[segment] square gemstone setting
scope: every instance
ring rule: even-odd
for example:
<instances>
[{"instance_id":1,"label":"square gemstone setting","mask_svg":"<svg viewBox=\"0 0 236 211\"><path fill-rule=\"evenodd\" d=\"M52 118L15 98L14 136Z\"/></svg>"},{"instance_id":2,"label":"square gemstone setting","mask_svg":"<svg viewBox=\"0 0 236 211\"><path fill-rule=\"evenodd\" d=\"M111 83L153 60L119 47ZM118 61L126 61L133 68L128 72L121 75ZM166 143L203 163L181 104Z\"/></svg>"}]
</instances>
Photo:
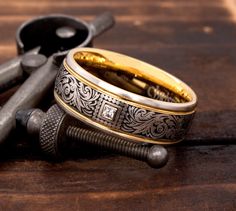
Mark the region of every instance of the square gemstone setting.
<instances>
[{"instance_id":1,"label":"square gemstone setting","mask_svg":"<svg viewBox=\"0 0 236 211\"><path fill-rule=\"evenodd\" d=\"M118 109L110 105L106 104L105 104L102 111L101 116L106 119L109 120L113 121L111 120L113 120Z\"/></svg>"}]
</instances>

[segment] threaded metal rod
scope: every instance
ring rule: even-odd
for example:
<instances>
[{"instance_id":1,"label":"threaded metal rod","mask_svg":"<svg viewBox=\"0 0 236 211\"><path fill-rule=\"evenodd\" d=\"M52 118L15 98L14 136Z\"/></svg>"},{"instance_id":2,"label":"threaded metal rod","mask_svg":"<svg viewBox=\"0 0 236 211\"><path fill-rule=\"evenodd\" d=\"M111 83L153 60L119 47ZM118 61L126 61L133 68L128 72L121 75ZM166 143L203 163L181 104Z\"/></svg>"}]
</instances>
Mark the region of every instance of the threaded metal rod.
<instances>
[{"instance_id":1,"label":"threaded metal rod","mask_svg":"<svg viewBox=\"0 0 236 211\"><path fill-rule=\"evenodd\" d=\"M153 147L144 146L137 143L134 143L123 139L108 135L104 133L89 130L81 128L70 126L69 126L66 131L66 136L70 138L75 141L86 144L90 144L101 148L110 150L117 153L143 161L147 161L150 166L155 167L161 167L166 164L167 160L168 160L167 151L161 146L154 145Z\"/></svg>"},{"instance_id":2,"label":"threaded metal rod","mask_svg":"<svg viewBox=\"0 0 236 211\"><path fill-rule=\"evenodd\" d=\"M87 129L80 128L78 122L76 123L62 110L56 105L55 105L50 108L46 114L42 111L38 109L34 109L18 111L16 117L17 122L22 126L27 127L27 131L31 134L38 135L39 133L40 140L39 140L42 151L52 157L57 158L61 157L63 153L64 147L67 147L67 138L71 139L72 145L78 143L78 144L83 143L93 145L101 148L110 150L115 153L119 153L123 155L145 161L152 167L159 168L163 166L167 163L168 159L168 154L165 148L161 146L157 145L149 146L151 145L142 145L139 143L130 141L120 138L112 136L102 132L98 132Z\"/></svg>"}]
</instances>

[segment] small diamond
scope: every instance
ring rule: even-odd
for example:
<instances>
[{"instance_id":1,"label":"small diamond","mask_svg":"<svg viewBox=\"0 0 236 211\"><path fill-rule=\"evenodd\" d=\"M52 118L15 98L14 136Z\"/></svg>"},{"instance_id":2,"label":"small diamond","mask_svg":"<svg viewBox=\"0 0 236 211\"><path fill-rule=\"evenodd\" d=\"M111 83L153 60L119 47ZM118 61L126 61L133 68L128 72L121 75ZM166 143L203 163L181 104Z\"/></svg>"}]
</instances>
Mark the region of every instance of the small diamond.
<instances>
[{"instance_id":1,"label":"small diamond","mask_svg":"<svg viewBox=\"0 0 236 211\"><path fill-rule=\"evenodd\" d=\"M109 120L113 120L114 117L117 110L118 109L109 105L105 104L103 108L102 114L102 118L103 117Z\"/></svg>"}]
</instances>

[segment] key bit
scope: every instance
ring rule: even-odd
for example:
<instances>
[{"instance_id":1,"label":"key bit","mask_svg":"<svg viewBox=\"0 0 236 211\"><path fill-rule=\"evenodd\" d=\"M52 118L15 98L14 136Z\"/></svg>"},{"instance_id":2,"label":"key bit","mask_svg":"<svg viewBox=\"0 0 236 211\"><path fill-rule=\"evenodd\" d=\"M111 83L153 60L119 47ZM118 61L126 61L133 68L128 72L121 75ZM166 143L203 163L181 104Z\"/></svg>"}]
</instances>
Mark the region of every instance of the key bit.
<instances>
[{"instance_id":1,"label":"key bit","mask_svg":"<svg viewBox=\"0 0 236 211\"><path fill-rule=\"evenodd\" d=\"M112 136L99 131L95 131L83 128L81 123L74 118L66 114L63 110L58 107L58 105L54 105L45 113L38 109L23 110L16 113L16 118L18 123L26 128L28 133L32 135L39 134L39 139L41 148L43 151L45 153L56 158L63 156L63 152L71 143L73 146L73 142L80 144L84 144L91 145L130 157L145 161L152 167L159 168L163 166L167 163L168 159L168 154L165 148L158 145L148 146Z\"/></svg>"}]
</instances>

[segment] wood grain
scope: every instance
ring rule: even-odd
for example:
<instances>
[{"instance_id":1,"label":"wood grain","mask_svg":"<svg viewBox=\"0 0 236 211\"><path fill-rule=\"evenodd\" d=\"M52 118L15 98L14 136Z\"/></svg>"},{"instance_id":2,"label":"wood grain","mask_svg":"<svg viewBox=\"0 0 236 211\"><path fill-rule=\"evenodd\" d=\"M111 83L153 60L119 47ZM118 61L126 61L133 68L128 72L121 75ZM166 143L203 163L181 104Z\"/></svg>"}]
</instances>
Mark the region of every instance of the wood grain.
<instances>
[{"instance_id":1,"label":"wood grain","mask_svg":"<svg viewBox=\"0 0 236 211\"><path fill-rule=\"evenodd\" d=\"M24 134L12 136L5 148L0 149L0 210L153 210L236 210L236 173L235 169L236 161L235 147L236 133L236 93L235 88L236 68L236 37L235 4L234 0L196 0L192 1L184 0L179 1L171 0L164 1L149 0L145 1L137 0L128 1L122 0L94 0L86 1L44 0L38 1L20 0L0 1L1 10L0 15L0 63L16 56L14 36L19 24L31 18L52 13L63 13L90 21L97 15L105 11L110 11L115 15L117 22L115 28L94 40L94 46L128 54L158 66L177 76L192 86L199 98L197 113L195 120L185 142L176 146L168 147L170 154L170 160L167 166L159 170L152 169L142 162L107 153L90 150L80 152L74 159L59 163L51 163L46 161L37 148L36 140L27 140ZM0 94L0 105L4 103L17 88L13 88L7 92Z\"/></svg>"},{"instance_id":2,"label":"wood grain","mask_svg":"<svg viewBox=\"0 0 236 211\"><path fill-rule=\"evenodd\" d=\"M169 149L171 155L170 160L167 166L159 170L149 168L147 165L141 162L117 156L97 156L90 160L82 159L55 164L39 160L11 160L1 163L0 170L0 193L2 210L14 210L18 208L28 210L76 210L80 209L85 210L131 210L135 209L142 210L219 210L224 208L226 210L235 210L236 206L235 198L236 186L236 173L233 169L236 164L235 154L236 146L201 146L199 147L178 147Z\"/></svg>"}]
</instances>

